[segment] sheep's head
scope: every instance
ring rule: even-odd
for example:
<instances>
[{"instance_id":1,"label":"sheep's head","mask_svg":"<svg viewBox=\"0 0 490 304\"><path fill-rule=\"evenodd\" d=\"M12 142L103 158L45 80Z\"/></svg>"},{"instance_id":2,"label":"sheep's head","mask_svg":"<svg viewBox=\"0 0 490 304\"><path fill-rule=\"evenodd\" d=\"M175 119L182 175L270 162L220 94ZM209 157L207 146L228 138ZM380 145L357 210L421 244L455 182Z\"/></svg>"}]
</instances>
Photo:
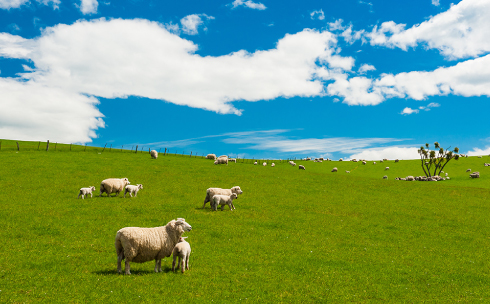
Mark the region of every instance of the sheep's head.
<instances>
[{"instance_id":1,"label":"sheep's head","mask_svg":"<svg viewBox=\"0 0 490 304\"><path fill-rule=\"evenodd\" d=\"M95 186L90 186L90 189L93 191L95 191Z\"/></svg>"},{"instance_id":2,"label":"sheep's head","mask_svg":"<svg viewBox=\"0 0 490 304\"><path fill-rule=\"evenodd\" d=\"M143 185L141 184L139 184L135 185L139 188L137 189L143 189Z\"/></svg>"},{"instance_id":3,"label":"sheep's head","mask_svg":"<svg viewBox=\"0 0 490 304\"><path fill-rule=\"evenodd\" d=\"M232 192L232 193L236 193L238 195L243 193L243 192L240 188L239 186L235 186L231 188Z\"/></svg>"},{"instance_id":4,"label":"sheep's head","mask_svg":"<svg viewBox=\"0 0 490 304\"><path fill-rule=\"evenodd\" d=\"M239 196L235 193L232 193L230 196L230 197L232 200L237 198Z\"/></svg>"},{"instance_id":5,"label":"sheep's head","mask_svg":"<svg viewBox=\"0 0 490 304\"><path fill-rule=\"evenodd\" d=\"M180 237L178 242L180 242L178 243L182 242L186 241L187 237Z\"/></svg>"},{"instance_id":6,"label":"sheep's head","mask_svg":"<svg viewBox=\"0 0 490 304\"><path fill-rule=\"evenodd\" d=\"M185 223L185 219L179 217L175 223L177 227L178 226L182 231L183 232L187 231L191 231L193 227L186 222Z\"/></svg>"}]
</instances>

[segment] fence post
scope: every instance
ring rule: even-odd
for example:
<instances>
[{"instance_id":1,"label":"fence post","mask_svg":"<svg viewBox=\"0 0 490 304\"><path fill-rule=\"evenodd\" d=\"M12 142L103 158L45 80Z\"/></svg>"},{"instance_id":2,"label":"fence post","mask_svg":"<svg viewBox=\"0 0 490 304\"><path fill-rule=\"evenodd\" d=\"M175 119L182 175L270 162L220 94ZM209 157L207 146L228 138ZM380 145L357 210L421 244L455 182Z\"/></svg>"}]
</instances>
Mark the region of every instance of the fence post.
<instances>
[{"instance_id":1,"label":"fence post","mask_svg":"<svg viewBox=\"0 0 490 304\"><path fill-rule=\"evenodd\" d=\"M103 153L107 145L107 143L106 143L102 151Z\"/></svg>"},{"instance_id":2,"label":"fence post","mask_svg":"<svg viewBox=\"0 0 490 304\"><path fill-rule=\"evenodd\" d=\"M38 149L39 151L40 146L40 142L39 140Z\"/></svg>"},{"instance_id":3,"label":"fence post","mask_svg":"<svg viewBox=\"0 0 490 304\"><path fill-rule=\"evenodd\" d=\"M110 146L110 153L112 148L112 143Z\"/></svg>"},{"instance_id":4,"label":"fence post","mask_svg":"<svg viewBox=\"0 0 490 304\"><path fill-rule=\"evenodd\" d=\"M47 140L46 152L47 151L49 150L49 140Z\"/></svg>"},{"instance_id":5,"label":"fence post","mask_svg":"<svg viewBox=\"0 0 490 304\"><path fill-rule=\"evenodd\" d=\"M86 150L87 144L85 144L84 153Z\"/></svg>"},{"instance_id":6,"label":"fence post","mask_svg":"<svg viewBox=\"0 0 490 304\"><path fill-rule=\"evenodd\" d=\"M20 150L19 145L19 144L20 143L16 142L17 143L17 147L18 151Z\"/></svg>"},{"instance_id":7,"label":"fence post","mask_svg":"<svg viewBox=\"0 0 490 304\"><path fill-rule=\"evenodd\" d=\"M161 147L159 150L159 155L161 151Z\"/></svg>"},{"instance_id":8,"label":"fence post","mask_svg":"<svg viewBox=\"0 0 490 304\"><path fill-rule=\"evenodd\" d=\"M70 152L71 150L72 144L70 144Z\"/></svg>"},{"instance_id":9,"label":"fence post","mask_svg":"<svg viewBox=\"0 0 490 304\"><path fill-rule=\"evenodd\" d=\"M122 153L123 147L123 146L122 144L121 151Z\"/></svg>"},{"instance_id":10,"label":"fence post","mask_svg":"<svg viewBox=\"0 0 490 304\"><path fill-rule=\"evenodd\" d=\"M192 156L192 152L191 150L190 157L191 159Z\"/></svg>"},{"instance_id":11,"label":"fence post","mask_svg":"<svg viewBox=\"0 0 490 304\"><path fill-rule=\"evenodd\" d=\"M55 150L56 152L57 145L57 141L55 144Z\"/></svg>"},{"instance_id":12,"label":"fence post","mask_svg":"<svg viewBox=\"0 0 490 304\"><path fill-rule=\"evenodd\" d=\"M164 155L166 155L167 149L166 147L165 150Z\"/></svg>"},{"instance_id":13,"label":"fence post","mask_svg":"<svg viewBox=\"0 0 490 304\"><path fill-rule=\"evenodd\" d=\"M149 147L149 149L149 155L151 152Z\"/></svg>"},{"instance_id":14,"label":"fence post","mask_svg":"<svg viewBox=\"0 0 490 304\"><path fill-rule=\"evenodd\" d=\"M136 145L135 153L137 153L138 145Z\"/></svg>"},{"instance_id":15,"label":"fence post","mask_svg":"<svg viewBox=\"0 0 490 304\"><path fill-rule=\"evenodd\" d=\"M131 151L132 153L134 146L133 144Z\"/></svg>"}]
</instances>

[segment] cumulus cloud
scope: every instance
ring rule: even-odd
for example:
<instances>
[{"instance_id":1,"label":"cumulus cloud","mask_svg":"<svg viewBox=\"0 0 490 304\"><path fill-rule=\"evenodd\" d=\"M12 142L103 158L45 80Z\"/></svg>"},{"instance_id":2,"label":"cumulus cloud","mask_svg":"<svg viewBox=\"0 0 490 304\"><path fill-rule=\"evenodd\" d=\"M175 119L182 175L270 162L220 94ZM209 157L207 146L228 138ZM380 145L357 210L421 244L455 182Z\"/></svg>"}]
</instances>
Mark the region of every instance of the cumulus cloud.
<instances>
[{"instance_id":1,"label":"cumulus cloud","mask_svg":"<svg viewBox=\"0 0 490 304\"><path fill-rule=\"evenodd\" d=\"M187 34L190 35L197 35L198 33L198 28L203 25L205 21L209 20L214 19L214 17L206 15L207 14L193 14L185 17L180 20L182 27L182 31ZM206 26L203 30L207 30Z\"/></svg>"},{"instance_id":2,"label":"cumulus cloud","mask_svg":"<svg viewBox=\"0 0 490 304\"><path fill-rule=\"evenodd\" d=\"M81 0L80 9L80 11L84 14L96 14L97 12L98 5L98 1L96 0Z\"/></svg>"},{"instance_id":3,"label":"cumulus cloud","mask_svg":"<svg viewBox=\"0 0 490 304\"><path fill-rule=\"evenodd\" d=\"M362 64L358 70L359 75L360 74L364 74L369 71L373 71L377 69L372 65L367 64L363 64L363 66Z\"/></svg>"},{"instance_id":4,"label":"cumulus cloud","mask_svg":"<svg viewBox=\"0 0 490 304\"><path fill-rule=\"evenodd\" d=\"M420 155L417 153L418 148L408 147L399 147L393 146L395 147L384 147L380 148L368 149L364 150L350 156L351 159L364 159L371 160L392 159L420 159Z\"/></svg>"},{"instance_id":5,"label":"cumulus cloud","mask_svg":"<svg viewBox=\"0 0 490 304\"><path fill-rule=\"evenodd\" d=\"M260 3L256 3L250 0L245 1L241 0L236 0L231 4L232 6L232 8L236 8L240 6L243 6L251 9L264 10L266 9L266 6L264 4Z\"/></svg>"},{"instance_id":6,"label":"cumulus cloud","mask_svg":"<svg viewBox=\"0 0 490 304\"><path fill-rule=\"evenodd\" d=\"M324 13L322 9L318 10L316 10L310 13L310 18L314 20L314 19L323 20L325 19L325 17Z\"/></svg>"},{"instance_id":7,"label":"cumulus cloud","mask_svg":"<svg viewBox=\"0 0 490 304\"><path fill-rule=\"evenodd\" d=\"M469 156L475 156L486 155L490 155L490 147L486 147L485 149L473 148L473 150L468 151L467 154Z\"/></svg>"},{"instance_id":8,"label":"cumulus cloud","mask_svg":"<svg viewBox=\"0 0 490 304\"><path fill-rule=\"evenodd\" d=\"M71 25L59 25L45 29L39 38L29 39L5 33L0 33L0 57L25 59L32 63L33 70L26 69L21 78L12 81L32 83L32 86L25 86L25 91L34 90L34 84L55 92L63 92L69 95L111 98L125 98L129 96L140 96L226 114L231 113L240 115L241 111L233 106L232 102L241 100L248 101L270 100L278 97L309 96L321 96L325 94L324 81L332 81L353 67L354 59L337 55L336 38L332 33L307 30L286 36L278 41L274 49L258 51L251 53L242 50L222 56L201 56L194 53L198 47L194 43L169 32L162 24L145 20L98 19L89 21L79 21ZM19 112L23 108L14 106Z\"/></svg>"},{"instance_id":9,"label":"cumulus cloud","mask_svg":"<svg viewBox=\"0 0 490 304\"><path fill-rule=\"evenodd\" d=\"M432 1L432 5L437 6L441 5L440 4L439 0L432 0L431 3Z\"/></svg>"},{"instance_id":10,"label":"cumulus cloud","mask_svg":"<svg viewBox=\"0 0 490 304\"><path fill-rule=\"evenodd\" d=\"M471 0L464 0L455 5L451 6L450 9L435 16L424 22L415 25L408 29L405 29L406 24L397 24L392 21L382 23L381 26L375 26L371 32L365 35L370 39L371 45L382 45L392 48L396 47L406 50L410 47L416 47L419 43L423 43L427 48L437 49L445 56L450 59L456 59L479 56L490 51L490 41L487 37L490 26L490 18L487 17L490 10L490 0L484 0L475 1Z\"/></svg>"},{"instance_id":11,"label":"cumulus cloud","mask_svg":"<svg viewBox=\"0 0 490 304\"><path fill-rule=\"evenodd\" d=\"M0 9L7 9L14 8L18 8L28 2L30 1L28 0L0 0Z\"/></svg>"},{"instance_id":12,"label":"cumulus cloud","mask_svg":"<svg viewBox=\"0 0 490 304\"><path fill-rule=\"evenodd\" d=\"M415 109L412 109L408 107L404 108L402 112L399 114L405 115L409 115L415 113L419 113L419 110Z\"/></svg>"}]
</instances>

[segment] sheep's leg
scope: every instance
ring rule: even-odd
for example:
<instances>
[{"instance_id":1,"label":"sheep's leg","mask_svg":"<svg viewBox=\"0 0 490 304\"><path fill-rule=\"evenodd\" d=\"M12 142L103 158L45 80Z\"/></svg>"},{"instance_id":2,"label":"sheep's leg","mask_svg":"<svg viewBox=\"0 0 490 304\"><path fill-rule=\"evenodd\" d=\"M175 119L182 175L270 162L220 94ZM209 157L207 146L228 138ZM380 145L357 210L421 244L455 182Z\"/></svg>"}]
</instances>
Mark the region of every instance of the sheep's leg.
<instances>
[{"instance_id":1,"label":"sheep's leg","mask_svg":"<svg viewBox=\"0 0 490 304\"><path fill-rule=\"evenodd\" d=\"M155 259L155 266L154 271L157 272L161 271L161 259Z\"/></svg>"},{"instance_id":2,"label":"sheep's leg","mask_svg":"<svg viewBox=\"0 0 490 304\"><path fill-rule=\"evenodd\" d=\"M185 257L182 257L181 266L180 264L181 268L181 272L184 273L185 271ZM180 256L179 258L179 263L180 261Z\"/></svg>"},{"instance_id":3,"label":"sheep's leg","mask_svg":"<svg viewBox=\"0 0 490 304\"><path fill-rule=\"evenodd\" d=\"M130 197L133 197L132 192L130 192Z\"/></svg>"},{"instance_id":4,"label":"sheep's leg","mask_svg":"<svg viewBox=\"0 0 490 304\"><path fill-rule=\"evenodd\" d=\"M224 204L222 204L221 207L221 211L225 210L224 209Z\"/></svg>"},{"instance_id":5,"label":"sheep's leg","mask_svg":"<svg viewBox=\"0 0 490 304\"><path fill-rule=\"evenodd\" d=\"M118 272L119 273L121 273L121 262L124 258L124 253L122 252L118 254L117 266Z\"/></svg>"},{"instance_id":6,"label":"sheep's leg","mask_svg":"<svg viewBox=\"0 0 490 304\"><path fill-rule=\"evenodd\" d=\"M189 270L189 254L190 256L189 252L186 256L186 269Z\"/></svg>"},{"instance_id":7,"label":"sheep's leg","mask_svg":"<svg viewBox=\"0 0 490 304\"><path fill-rule=\"evenodd\" d=\"M125 265L125 271L126 275L130 275L131 274L130 271L130 261L127 259L126 258Z\"/></svg>"},{"instance_id":8,"label":"sheep's leg","mask_svg":"<svg viewBox=\"0 0 490 304\"><path fill-rule=\"evenodd\" d=\"M134 196L136 197L138 192L136 191Z\"/></svg>"},{"instance_id":9,"label":"sheep's leg","mask_svg":"<svg viewBox=\"0 0 490 304\"><path fill-rule=\"evenodd\" d=\"M93 195L91 191L90 195L91 193L91 198L93 198Z\"/></svg>"},{"instance_id":10,"label":"sheep's leg","mask_svg":"<svg viewBox=\"0 0 490 304\"><path fill-rule=\"evenodd\" d=\"M127 191L126 189L124 192L124 199L126 197Z\"/></svg>"},{"instance_id":11,"label":"sheep's leg","mask_svg":"<svg viewBox=\"0 0 490 304\"><path fill-rule=\"evenodd\" d=\"M81 194L80 192L79 195L78 194L77 198L78 200Z\"/></svg>"},{"instance_id":12,"label":"sheep's leg","mask_svg":"<svg viewBox=\"0 0 490 304\"><path fill-rule=\"evenodd\" d=\"M232 211L233 209L232 204L230 201L228 204L230 210Z\"/></svg>"},{"instance_id":13,"label":"sheep's leg","mask_svg":"<svg viewBox=\"0 0 490 304\"><path fill-rule=\"evenodd\" d=\"M175 272L175 268L176 260L177 256L174 254L173 258L172 267L172 271Z\"/></svg>"}]
</instances>

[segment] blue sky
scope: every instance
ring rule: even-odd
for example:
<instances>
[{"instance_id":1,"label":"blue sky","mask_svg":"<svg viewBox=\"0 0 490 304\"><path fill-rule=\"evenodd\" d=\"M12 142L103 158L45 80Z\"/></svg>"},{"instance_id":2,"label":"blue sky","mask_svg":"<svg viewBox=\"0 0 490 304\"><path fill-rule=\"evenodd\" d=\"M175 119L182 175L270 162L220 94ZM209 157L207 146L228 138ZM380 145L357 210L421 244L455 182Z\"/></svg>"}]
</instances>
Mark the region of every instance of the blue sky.
<instances>
[{"instance_id":1,"label":"blue sky","mask_svg":"<svg viewBox=\"0 0 490 304\"><path fill-rule=\"evenodd\" d=\"M258 1L232 0L226 1L76 0L0 0L0 139L45 140L103 146L107 143L115 147L139 145L148 148L203 154L211 153L250 158L328 157L333 158L417 158L417 148L426 143L440 142L443 147L459 147L462 152L477 155L490 154L490 138L487 120L490 91L490 0L456 1L434 0L397 1Z\"/></svg>"}]
</instances>

